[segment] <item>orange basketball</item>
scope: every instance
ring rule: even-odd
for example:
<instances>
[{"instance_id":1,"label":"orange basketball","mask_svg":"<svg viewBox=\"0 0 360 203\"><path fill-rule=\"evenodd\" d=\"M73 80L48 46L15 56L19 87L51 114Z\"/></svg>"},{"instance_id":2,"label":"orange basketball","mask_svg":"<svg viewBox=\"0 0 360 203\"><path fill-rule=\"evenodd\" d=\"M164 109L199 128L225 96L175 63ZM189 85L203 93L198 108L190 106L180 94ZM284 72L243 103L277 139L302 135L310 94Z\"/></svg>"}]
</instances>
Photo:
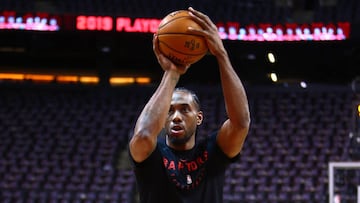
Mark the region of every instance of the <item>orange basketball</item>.
<instances>
[{"instance_id":1,"label":"orange basketball","mask_svg":"<svg viewBox=\"0 0 360 203\"><path fill-rule=\"evenodd\" d=\"M208 48L205 40L202 36L191 34L187 32L189 26L198 29L202 29L200 25L193 21L187 10L178 10L180 11L175 11L169 14L161 21L157 31L159 42L159 48L161 52L175 63L185 65L192 64L198 61L208 52Z\"/></svg>"}]
</instances>

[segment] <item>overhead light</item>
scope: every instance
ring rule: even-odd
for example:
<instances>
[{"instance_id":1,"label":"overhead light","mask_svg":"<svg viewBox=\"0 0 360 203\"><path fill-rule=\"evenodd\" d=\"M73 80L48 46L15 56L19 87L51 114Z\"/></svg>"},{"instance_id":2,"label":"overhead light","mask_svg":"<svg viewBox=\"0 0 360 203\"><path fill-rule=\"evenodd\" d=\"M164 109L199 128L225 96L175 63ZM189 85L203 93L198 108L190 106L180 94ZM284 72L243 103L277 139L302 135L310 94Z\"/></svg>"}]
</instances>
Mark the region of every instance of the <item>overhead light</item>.
<instances>
[{"instance_id":1,"label":"overhead light","mask_svg":"<svg viewBox=\"0 0 360 203\"><path fill-rule=\"evenodd\" d=\"M270 63L275 63L275 57L273 53L269 52L267 55L268 59Z\"/></svg>"},{"instance_id":2,"label":"overhead light","mask_svg":"<svg viewBox=\"0 0 360 203\"><path fill-rule=\"evenodd\" d=\"M302 82L301 80L300 85L302 88L307 88L307 83L303 81Z\"/></svg>"},{"instance_id":3,"label":"overhead light","mask_svg":"<svg viewBox=\"0 0 360 203\"><path fill-rule=\"evenodd\" d=\"M273 72L269 74L270 78L273 82L277 82L278 81L278 77L276 73Z\"/></svg>"}]
</instances>

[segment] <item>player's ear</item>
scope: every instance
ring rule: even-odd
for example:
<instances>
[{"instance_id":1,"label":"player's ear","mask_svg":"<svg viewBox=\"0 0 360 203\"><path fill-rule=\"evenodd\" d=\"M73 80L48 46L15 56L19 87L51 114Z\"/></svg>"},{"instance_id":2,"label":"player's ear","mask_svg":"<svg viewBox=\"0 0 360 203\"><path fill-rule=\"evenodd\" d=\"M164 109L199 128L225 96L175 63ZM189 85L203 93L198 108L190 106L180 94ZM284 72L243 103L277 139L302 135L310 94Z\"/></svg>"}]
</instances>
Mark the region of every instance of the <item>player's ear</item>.
<instances>
[{"instance_id":1,"label":"player's ear","mask_svg":"<svg viewBox=\"0 0 360 203\"><path fill-rule=\"evenodd\" d=\"M203 112L202 111L198 111L197 116L197 125L201 125L201 124L203 120Z\"/></svg>"}]
</instances>

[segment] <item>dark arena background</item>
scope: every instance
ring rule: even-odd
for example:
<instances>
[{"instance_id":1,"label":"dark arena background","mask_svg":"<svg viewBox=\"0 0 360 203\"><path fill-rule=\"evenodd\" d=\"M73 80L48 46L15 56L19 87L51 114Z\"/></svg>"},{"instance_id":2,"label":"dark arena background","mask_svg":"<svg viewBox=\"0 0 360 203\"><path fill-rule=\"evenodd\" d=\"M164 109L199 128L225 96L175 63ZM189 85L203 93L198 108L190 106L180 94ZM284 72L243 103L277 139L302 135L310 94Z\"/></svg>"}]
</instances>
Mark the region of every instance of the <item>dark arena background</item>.
<instances>
[{"instance_id":1,"label":"dark arena background","mask_svg":"<svg viewBox=\"0 0 360 203\"><path fill-rule=\"evenodd\" d=\"M143 0L1 0L0 5L0 202L9 203L96 203L133 203L138 202L134 179L127 154L127 144L137 117L159 82L162 72L152 51L152 37L160 20L170 12L191 6L207 14L216 24L237 73L244 83L248 96L252 118L251 128L239 160L227 170L224 191L224 203L351 203L360 202L360 23L360 2L356 0L202 0L195 1L163 0L148 1ZM226 117L216 62L212 55L206 55L202 60L192 65L187 74L182 77L179 85L193 89L198 93L205 113L205 121L198 131L203 135L217 128Z\"/></svg>"}]
</instances>

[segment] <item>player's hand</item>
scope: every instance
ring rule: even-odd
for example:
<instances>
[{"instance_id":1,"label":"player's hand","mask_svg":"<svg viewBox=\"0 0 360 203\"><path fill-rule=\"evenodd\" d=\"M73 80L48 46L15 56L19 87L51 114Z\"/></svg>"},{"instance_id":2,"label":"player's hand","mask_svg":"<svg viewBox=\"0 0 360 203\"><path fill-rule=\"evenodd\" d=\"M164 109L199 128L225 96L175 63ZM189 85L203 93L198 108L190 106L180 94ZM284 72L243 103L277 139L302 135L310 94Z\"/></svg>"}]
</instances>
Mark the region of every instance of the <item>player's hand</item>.
<instances>
[{"instance_id":1,"label":"player's hand","mask_svg":"<svg viewBox=\"0 0 360 203\"><path fill-rule=\"evenodd\" d=\"M153 41L153 50L155 54L160 65L164 71L173 70L177 72L181 75L186 73L186 72L190 66L191 65L181 65L173 63L171 60L161 53L159 49L159 45L158 38L156 34L154 34Z\"/></svg>"},{"instance_id":2,"label":"player's hand","mask_svg":"<svg viewBox=\"0 0 360 203\"><path fill-rule=\"evenodd\" d=\"M189 28L189 32L192 33L203 36L206 40L207 41L207 45L211 54L215 56L226 53L226 51L223 45L223 43L218 32L218 28L217 27L208 16L199 11L196 10L191 7L188 8L190 14L193 18L203 29L204 30L193 29L195 28Z\"/></svg>"}]
</instances>

